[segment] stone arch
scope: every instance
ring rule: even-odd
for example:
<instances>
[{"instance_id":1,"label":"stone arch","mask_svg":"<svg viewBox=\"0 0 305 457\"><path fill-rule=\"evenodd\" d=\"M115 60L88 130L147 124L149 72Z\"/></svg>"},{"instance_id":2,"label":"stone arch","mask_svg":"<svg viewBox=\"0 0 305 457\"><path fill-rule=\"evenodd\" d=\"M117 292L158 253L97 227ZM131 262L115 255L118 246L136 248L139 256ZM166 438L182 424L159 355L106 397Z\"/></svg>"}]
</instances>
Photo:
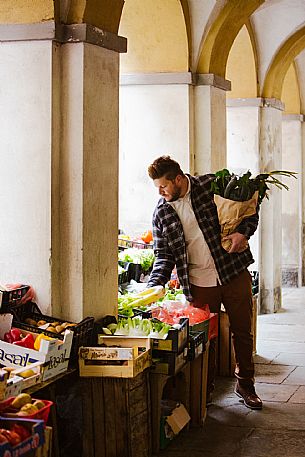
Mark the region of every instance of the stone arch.
<instances>
[{"instance_id":1,"label":"stone arch","mask_svg":"<svg viewBox=\"0 0 305 457\"><path fill-rule=\"evenodd\" d=\"M226 79L231 80L231 91L227 91L227 98L256 98L258 91L258 79L257 75L258 61L255 43L250 23L242 27L233 43L228 57L226 69Z\"/></svg>"},{"instance_id":2,"label":"stone arch","mask_svg":"<svg viewBox=\"0 0 305 457\"><path fill-rule=\"evenodd\" d=\"M226 69L227 60L232 44L241 28L248 20L251 15L265 0L249 0L246 2L239 0L229 0L211 25L202 43L200 53L197 69L197 73L211 73L216 74L224 78Z\"/></svg>"},{"instance_id":3,"label":"stone arch","mask_svg":"<svg viewBox=\"0 0 305 457\"><path fill-rule=\"evenodd\" d=\"M287 72L294 59L305 47L305 26L298 30L286 40L282 46L278 50L272 61L266 74L261 96L263 97L281 99L282 88L284 79Z\"/></svg>"},{"instance_id":4,"label":"stone arch","mask_svg":"<svg viewBox=\"0 0 305 457\"><path fill-rule=\"evenodd\" d=\"M135 0L126 0L119 29L119 34L127 37L128 43L127 54L121 56L121 67L122 73L156 73L187 72L189 68L189 48L187 28L185 16L187 10L183 9L180 1L174 0Z\"/></svg>"},{"instance_id":5,"label":"stone arch","mask_svg":"<svg viewBox=\"0 0 305 457\"><path fill-rule=\"evenodd\" d=\"M301 107L300 90L297 72L294 60L288 69L283 81L282 91L281 95L281 99L285 106L285 114L301 114Z\"/></svg>"}]
</instances>

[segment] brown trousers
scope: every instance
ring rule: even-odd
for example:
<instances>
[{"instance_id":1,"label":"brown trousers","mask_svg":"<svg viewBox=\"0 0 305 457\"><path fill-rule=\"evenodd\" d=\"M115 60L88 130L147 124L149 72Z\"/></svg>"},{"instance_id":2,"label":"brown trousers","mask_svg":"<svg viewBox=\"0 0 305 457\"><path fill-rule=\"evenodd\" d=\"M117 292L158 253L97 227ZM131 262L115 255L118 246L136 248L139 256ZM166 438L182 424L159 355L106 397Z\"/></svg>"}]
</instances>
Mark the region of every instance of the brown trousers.
<instances>
[{"instance_id":1,"label":"brown trousers","mask_svg":"<svg viewBox=\"0 0 305 457\"><path fill-rule=\"evenodd\" d=\"M252 295L252 281L251 276L248 270L244 270L228 284L211 287L199 287L191 284L191 290L194 301L194 306L200 307L205 304L209 304L211 312L219 312L222 303L228 315L232 334L236 361L235 376L244 382L252 384L254 380L253 346L252 321L253 312ZM210 341L208 379L208 394L213 390L216 371L216 342L215 339Z\"/></svg>"}]
</instances>

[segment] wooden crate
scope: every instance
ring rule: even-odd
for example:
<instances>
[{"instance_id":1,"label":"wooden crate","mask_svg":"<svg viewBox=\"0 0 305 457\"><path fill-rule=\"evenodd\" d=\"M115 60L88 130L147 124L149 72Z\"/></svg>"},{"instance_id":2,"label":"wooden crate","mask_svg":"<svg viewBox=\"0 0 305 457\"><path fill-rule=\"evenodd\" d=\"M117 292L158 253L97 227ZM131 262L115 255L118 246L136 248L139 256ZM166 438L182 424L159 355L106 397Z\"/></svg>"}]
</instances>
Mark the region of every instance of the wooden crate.
<instances>
[{"instance_id":1,"label":"wooden crate","mask_svg":"<svg viewBox=\"0 0 305 457\"><path fill-rule=\"evenodd\" d=\"M217 344L217 374L220 376L234 376L235 364L235 357L233 345L232 336L230 328L228 316L226 312L221 311L219 314L219 328ZM257 353L256 352L256 345L257 323L257 296L253 296L253 318L252 322L253 344L253 354Z\"/></svg>"},{"instance_id":2,"label":"wooden crate","mask_svg":"<svg viewBox=\"0 0 305 457\"><path fill-rule=\"evenodd\" d=\"M149 374L149 370L146 370L134 378L82 378L83 404L83 428L86 432L83 437L83 455L87 457L151 457L151 412Z\"/></svg>"},{"instance_id":3,"label":"wooden crate","mask_svg":"<svg viewBox=\"0 0 305 457\"><path fill-rule=\"evenodd\" d=\"M188 411L190 407L190 364L188 361L185 366L177 373L173 376L155 373L152 372L150 375L152 418L152 425L151 429L152 439L152 448L153 454L158 454L160 450L160 435L161 413L161 400L164 399L179 401L183 404Z\"/></svg>"},{"instance_id":4,"label":"wooden crate","mask_svg":"<svg viewBox=\"0 0 305 457\"><path fill-rule=\"evenodd\" d=\"M190 406L191 426L203 426L206 416L206 405L207 399L206 395L207 387L208 362L209 346L210 342L207 342L205 346L205 351L202 353L190 363Z\"/></svg>"},{"instance_id":5,"label":"wooden crate","mask_svg":"<svg viewBox=\"0 0 305 457\"><path fill-rule=\"evenodd\" d=\"M99 343L107 346L100 347L81 347L79 351L79 369L81 377L116 377L131 378L136 376L151 365L151 339L142 337L136 338L103 336L99 335ZM140 352L139 348L145 348L144 352Z\"/></svg>"}]
</instances>

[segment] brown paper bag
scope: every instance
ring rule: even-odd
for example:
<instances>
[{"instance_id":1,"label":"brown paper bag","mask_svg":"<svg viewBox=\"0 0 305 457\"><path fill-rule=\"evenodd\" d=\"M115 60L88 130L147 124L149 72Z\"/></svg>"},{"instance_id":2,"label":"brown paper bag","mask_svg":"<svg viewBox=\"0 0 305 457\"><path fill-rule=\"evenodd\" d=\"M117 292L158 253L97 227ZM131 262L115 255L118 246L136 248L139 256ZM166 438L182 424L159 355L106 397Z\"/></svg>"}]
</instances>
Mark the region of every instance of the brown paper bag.
<instances>
[{"instance_id":1,"label":"brown paper bag","mask_svg":"<svg viewBox=\"0 0 305 457\"><path fill-rule=\"evenodd\" d=\"M222 197L218 195L214 195L214 199L217 209L218 214L219 222L221 226L221 243L223 248L227 251L229 251L231 247L231 240L223 240L223 238L230 234L235 232L237 227L241 222L244 219L255 214L257 205L258 197L258 192L256 191L251 199L241 202L228 199ZM247 240L244 247L242 250L243 252L248 246Z\"/></svg>"}]
</instances>

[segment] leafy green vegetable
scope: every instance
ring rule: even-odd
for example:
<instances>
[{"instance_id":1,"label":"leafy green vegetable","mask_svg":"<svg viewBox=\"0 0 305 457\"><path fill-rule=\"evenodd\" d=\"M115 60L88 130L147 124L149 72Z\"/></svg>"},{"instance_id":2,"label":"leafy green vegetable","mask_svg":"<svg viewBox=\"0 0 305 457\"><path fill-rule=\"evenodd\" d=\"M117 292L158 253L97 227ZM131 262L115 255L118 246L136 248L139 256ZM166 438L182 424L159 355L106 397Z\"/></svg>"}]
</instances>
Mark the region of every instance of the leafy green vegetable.
<instances>
[{"instance_id":1,"label":"leafy green vegetable","mask_svg":"<svg viewBox=\"0 0 305 457\"><path fill-rule=\"evenodd\" d=\"M152 249L144 249L130 248L123 251L119 252L118 259L122 262L127 262L136 264L140 264L144 271L147 271L153 265L155 258L154 254Z\"/></svg>"},{"instance_id":2,"label":"leafy green vegetable","mask_svg":"<svg viewBox=\"0 0 305 457\"><path fill-rule=\"evenodd\" d=\"M258 204L260 205L265 196L268 199L267 191L270 190L269 183L279 188L289 190L288 186L275 177L275 175L279 175L287 177L292 177L296 178L297 173L283 170L277 170L265 173L262 173L253 178L251 176L251 172L249 171L240 176L230 173L226 168L215 173L215 178L211 184L211 191L216 194L228 199L236 201L246 201L252 198L255 192L258 191Z\"/></svg>"},{"instance_id":3,"label":"leafy green vegetable","mask_svg":"<svg viewBox=\"0 0 305 457\"><path fill-rule=\"evenodd\" d=\"M127 319L120 319L118 324L111 324L106 327L108 328L103 329L104 333L109 334L109 333L113 334L117 336L146 336L150 338L162 339L166 339L168 332L171 327L170 325L159 321L147 319L143 319L140 317L136 317L132 318L128 317Z\"/></svg>"}]
</instances>

